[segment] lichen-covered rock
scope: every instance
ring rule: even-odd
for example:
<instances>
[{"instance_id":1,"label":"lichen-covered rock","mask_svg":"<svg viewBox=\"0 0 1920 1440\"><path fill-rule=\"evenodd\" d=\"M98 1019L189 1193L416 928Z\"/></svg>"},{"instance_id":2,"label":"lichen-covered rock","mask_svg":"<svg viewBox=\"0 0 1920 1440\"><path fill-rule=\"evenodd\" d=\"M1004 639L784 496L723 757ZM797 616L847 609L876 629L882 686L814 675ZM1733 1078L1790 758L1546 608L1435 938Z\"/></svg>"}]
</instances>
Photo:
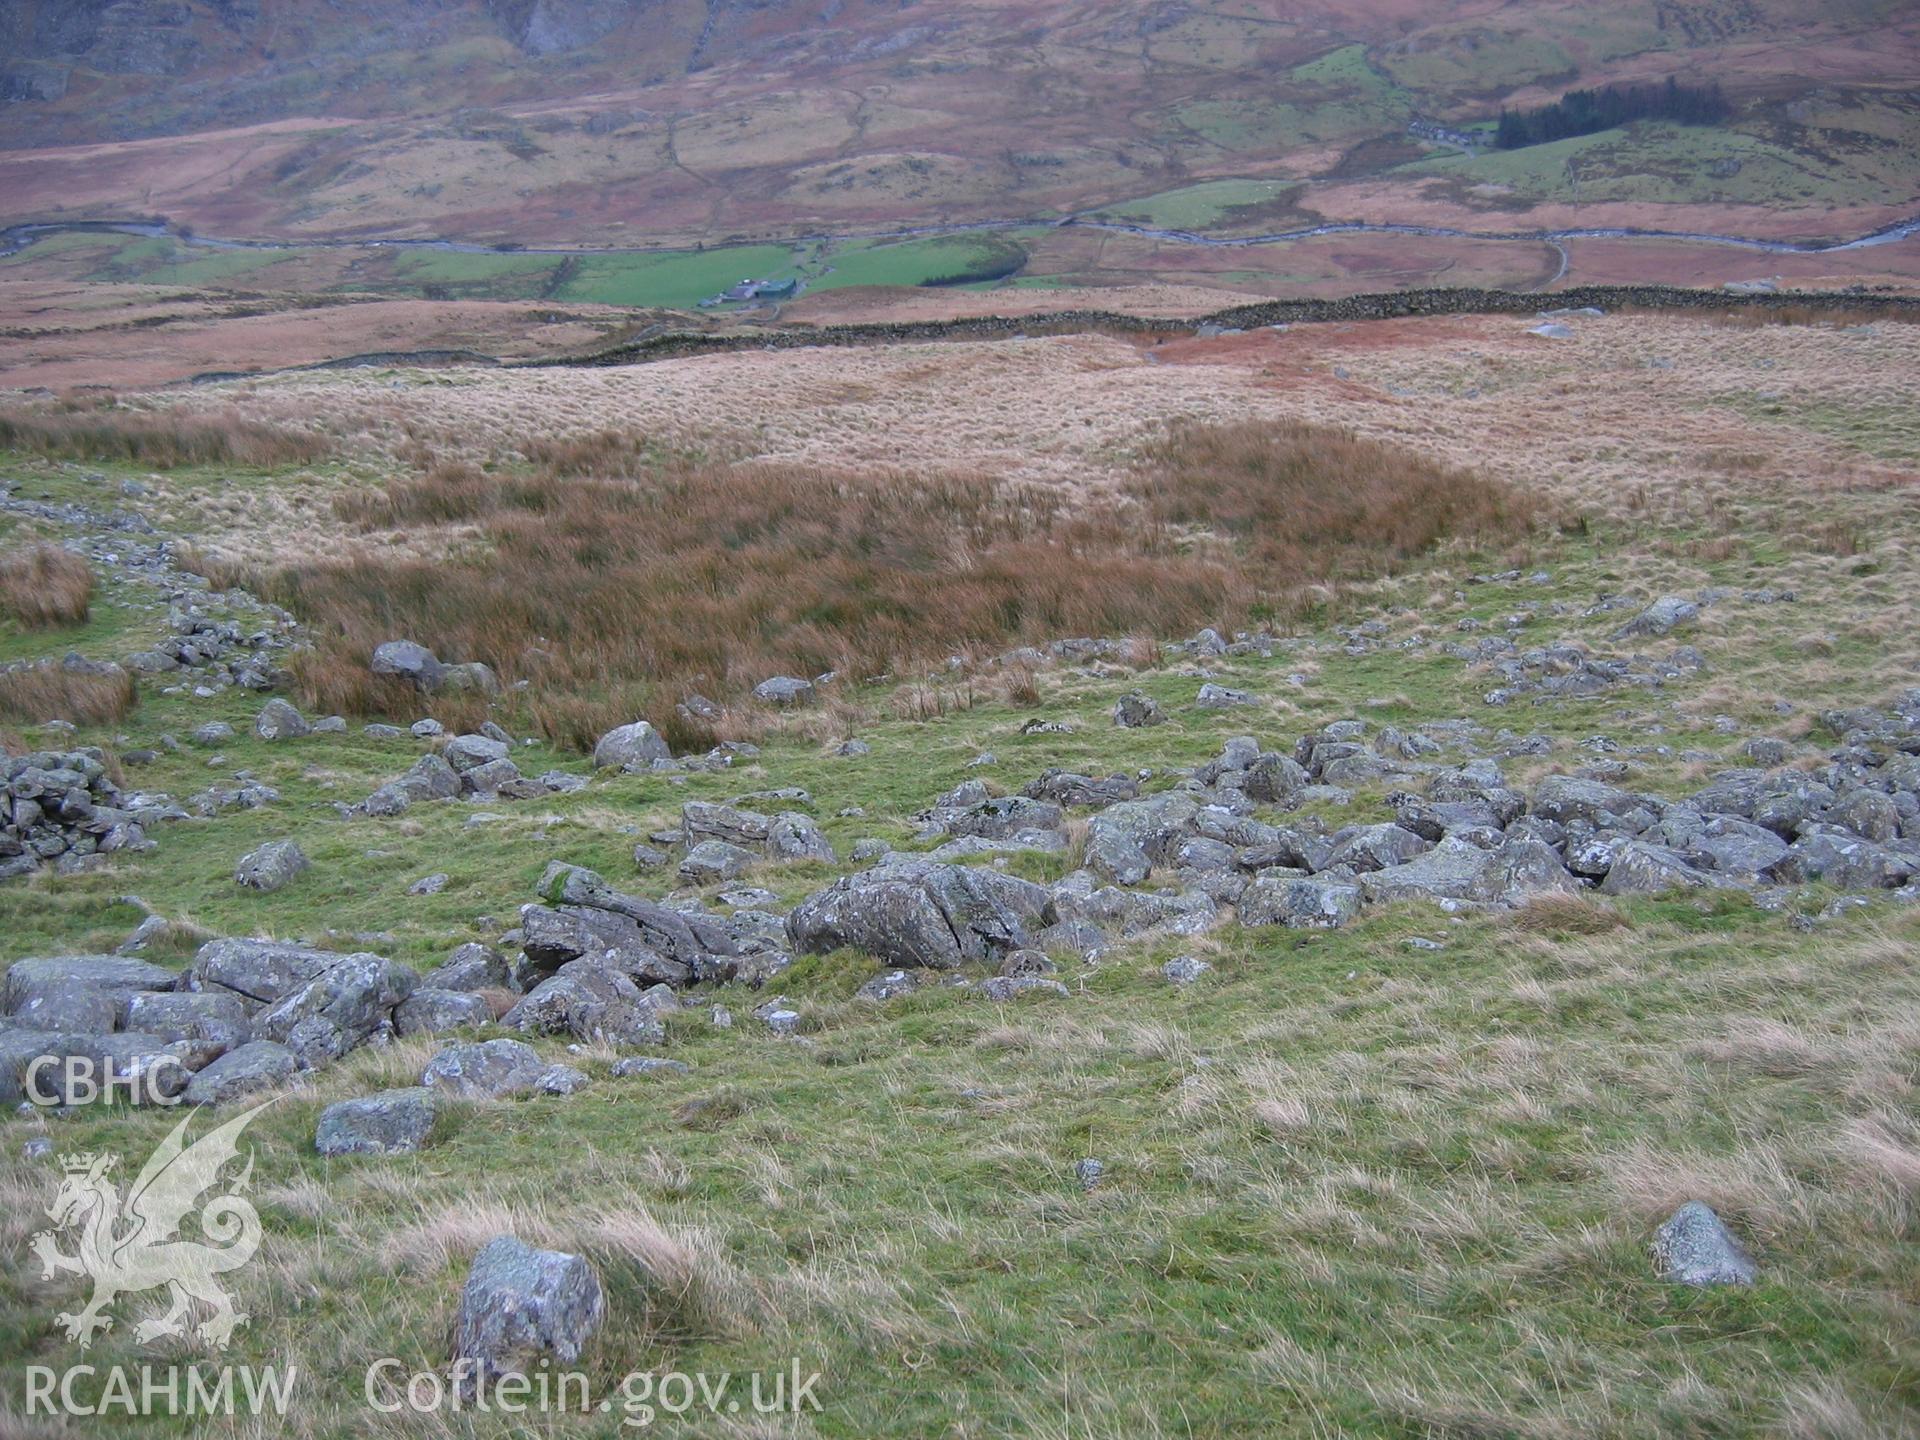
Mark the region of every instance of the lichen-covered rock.
<instances>
[{"instance_id":1,"label":"lichen-covered rock","mask_svg":"<svg viewBox=\"0 0 1920 1440\"><path fill-rule=\"evenodd\" d=\"M477 1254L462 1292L456 1318L454 1353L456 1375L467 1388L482 1388L503 1376L525 1374L546 1356L564 1364L576 1361L605 1316L606 1301L602 1285L592 1266L580 1255L536 1249L509 1235L490 1240Z\"/></svg>"},{"instance_id":2,"label":"lichen-covered rock","mask_svg":"<svg viewBox=\"0 0 1920 1440\"><path fill-rule=\"evenodd\" d=\"M644 994L629 977L594 959L579 959L568 963L525 995L500 1021L507 1027L529 1033L565 1033L582 1040L629 1044L658 1044L665 1038L661 1010L674 1003L669 995Z\"/></svg>"},{"instance_id":3,"label":"lichen-covered rock","mask_svg":"<svg viewBox=\"0 0 1920 1440\"><path fill-rule=\"evenodd\" d=\"M1168 716L1159 702L1142 692L1136 691L1123 696L1115 705L1113 712L1113 724L1123 728L1139 728L1155 726L1166 723Z\"/></svg>"},{"instance_id":4,"label":"lichen-covered rock","mask_svg":"<svg viewBox=\"0 0 1920 1440\"><path fill-rule=\"evenodd\" d=\"M994 958L1030 944L1029 925L1052 923L1052 899L1042 888L989 870L907 861L848 876L803 901L788 918L788 934L796 950L819 954L845 946L861 949L890 965L950 969L966 961Z\"/></svg>"},{"instance_id":5,"label":"lichen-covered rock","mask_svg":"<svg viewBox=\"0 0 1920 1440\"><path fill-rule=\"evenodd\" d=\"M315 1068L329 1063L380 1034L392 1033L394 1009L417 989L418 978L410 968L370 953L345 955L255 1017L257 1032L294 1050L304 1068Z\"/></svg>"},{"instance_id":6,"label":"lichen-covered rock","mask_svg":"<svg viewBox=\"0 0 1920 1440\"><path fill-rule=\"evenodd\" d=\"M484 997L476 993L422 986L416 989L393 1009L394 1031L401 1036L438 1033L465 1028L478 1028L493 1022L493 1008Z\"/></svg>"},{"instance_id":7,"label":"lichen-covered rock","mask_svg":"<svg viewBox=\"0 0 1920 1440\"><path fill-rule=\"evenodd\" d=\"M1699 605L1680 597L1666 596L1655 601L1631 620L1615 631L1614 638L1619 639L1665 636L1680 626L1689 624L1698 618Z\"/></svg>"},{"instance_id":8,"label":"lichen-covered rock","mask_svg":"<svg viewBox=\"0 0 1920 1440\"><path fill-rule=\"evenodd\" d=\"M781 812L775 816L770 826L766 844L766 854L774 860L791 862L806 861L835 864L838 858L830 842L812 819L797 812Z\"/></svg>"},{"instance_id":9,"label":"lichen-covered rock","mask_svg":"<svg viewBox=\"0 0 1920 1440\"><path fill-rule=\"evenodd\" d=\"M758 859L754 852L718 839L704 839L695 844L682 858L677 873L683 882L692 885L714 884L734 879L745 873Z\"/></svg>"},{"instance_id":10,"label":"lichen-covered rock","mask_svg":"<svg viewBox=\"0 0 1920 1440\"><path fill-rule=\"evenodd\" d=\"M310 868L310 863L298 845L291 840L269 841L241 858L234 872L235 883L245 888L267 893L278 891Z\"/></svg>"},{"instance_id":11,"label":"lichen-covered rock","mask_svg":"<svg viewBox=\"0 0 1920 1440\"><path fill-rule=\"evenodd\" d=\"M1653 1247L1656 1264L1663 1280L1698 1287L1753 1284L1759 1272L1751 1256L1710 1207L1699 1201L1688 1201L1657 1231Z\"/></svg>"},{"instance_id":12,"label":"lichen-covered rock","mask_svg":"<svg viewBox=\"0 0 1920 1440\"><path fill-rule=\"evenodd\" d=\"M184 1091L187 1104L225 1104L291 1081L301 1068L293 1050L269 1040L255 1040L226 1052L194 1075Z\"/></svg>"},{"instance_id":13,"label":"lichen-covered rock","mask_svg":"<svg viewBox=\"0 0 1920 1440\"><path fill-rule=\"evenodd\" d=\"M198 1069L255 1038L245 1001L225 991L201 992L144 992L129 996L122 1007L121 1028L153 1034L172 1045L184 1048L189 1069Z\"/></svg>"},{"instance_id":14,"label":"lichen-covered rock","mask_svg":"<svg viewBox=\"0 0 1920 1440\"><path fill-rule=\"evenodd\" d=\"M186 974L186 988L196 991L223 990L259 1005L272 1005L346 957L341 954L283 942L224 937L208 942L198 951Z\"/></svg>"},{"instance_id":15,"label":"lichen-covered rock","mask_svg":"<svg viewBox=\"0 0 1920 1440\"><path fill-rule=\"evenodd\" d=\"M465 1098L491 1098L532 1091L547 1067L535 1050L522 1041L503 1039L448 1045L433 1056L423 1070L420 1084Z\"/></svg>"},{"instance_id":16,"label":"lichen-covered rock","mask_svg":"<svg viewBox=\"0 0 1920 1440\"><path fill-rule=\"evenodd\" d=\"M463 775L492 763L508 760L511 750L508 744L481 734L462 734L447 742L442 751L443 756L455 772Z\"/></svg>"},{"instance_id":17,"label":"lichen-covered rock","mask_svg":"<svg viewBox=\"0 0 1920 1440\"><path fill-rule=\"evenodd\" d=\"M395 1089L330 1105L321 1113L316 1130L316 1151L323 1155L360 1154L389 1155L419 1151L432 1134L440 1101L436 1091L423 1086Z\"/></svg>"},{"instance_id":18,"label":"lichen-covered rock","mask_svg":"<svg viewBox=\"0 0 1920 1440\"><path fill-rule=\"evenodd\" d=\"M637 721L610 731L600 737L593 752L593 762L596 768L644 768L656 761L671 759L671 749L648 721Z\"/></svg>"},{"instance_id":19,"label":"lichen-covered rock","mask_svg":"<svg viewBox=\"0 0 1920 1440\"><path fill-rule=\"evenodd\" d=\"M1236 910L1243 925L1282 925L1294 928L1338 928L1359 913L1362 893L1357 885L1319 878L1295 878L1261 872L1246 890Z\"/></svg>"},{"instance_id":20,"label":"lichen-covered rock","mask_svg":"<svg viewBox=\"0 0 1920 1440\"><path fill-rule=\"evenodd\" d=\"M487 989L508 988L511 983L511 969L504 955L491 947L477 942L468 942L456 948L443 965L421 977L421 987L445 991L475 992Z\"/></svg>"},{"instance_id":21,"label":"lichen-covered rock","mask_svg":"<svg viewBox=\"0 0 1920 1440\"><path fill-rule=\"evenodd\" d=\"M313 726L289 701L276 697L268 701L256 716L255 731L259 738L270 741L287 738L299 738L312 734Z\"/></svg>"}]
</instances>

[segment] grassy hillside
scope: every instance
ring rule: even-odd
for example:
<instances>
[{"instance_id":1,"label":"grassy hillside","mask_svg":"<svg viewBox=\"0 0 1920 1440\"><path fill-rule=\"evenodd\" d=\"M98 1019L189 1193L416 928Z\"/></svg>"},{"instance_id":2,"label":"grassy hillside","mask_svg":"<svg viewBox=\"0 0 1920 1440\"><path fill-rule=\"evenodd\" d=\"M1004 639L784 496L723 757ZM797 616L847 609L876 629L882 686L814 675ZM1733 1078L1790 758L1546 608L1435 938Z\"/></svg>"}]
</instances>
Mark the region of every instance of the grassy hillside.
<instances>
[{"instance_id":1,"label":"grassy hillside","mask_svg":"<svg viewBox=\"0 0 1920 1440\"><path fill-rule=\"evenodd\" d=\"M590 1078L578 1094L450 1105L418 1155L321 1158L312 1141L324 1105L415 1080L443 1036L363 1049L275 1101L250 1132L263 1253L231 1280L248 1319L227 1359L298 1366L295 1405L276 1435L494 1435L495 1416L392 1417L368 1410L366 1365L444 1370L457 1297L477 1247L502 1231L585 1255L605 1282L610 1314L579 1360L606 1412L523 1417L533 1436L622 1434L628 1372L818 1370L820 1410L760 1432L828 1436L1905 1436L1920 1410L1914 1337L1920 911L1901 895L1840 896L1818 886L1761 897L1739 889L1558 897L1511 910L1417 901L1373 906L1336 931L1248 925L1117 938L1090 958L1056 953L1058 991L990 1000L980 965L885 1001L856 994L881 968L858 950L801 956L766 987L696 986L655 1050L688 1070L618 1078L611 1046L537 1043ZM169 922L149 953L177 967L207 934L276 936L433 967L460 943L504 941L550 860L591 866L619 890L723 913L784 910L837 875L857 840L926 851L921 811L964 780L1012 795L1052 766L1171 790L1243 733L1279 750L1339 719L1496 763L1514 786L1579 773L1672 799L1778 742L1785 775L1817 769L1840 742L1830 708L1883 703L1915 683L1916 423L1909 405L1920 341L1905 325L1783 325L1639 314L1572 320L1558 341L1509 316L1168 339L1153 362L1089 337L864 353L739 354L613 373L447 371L305 376L170 392L11 430L0 546L74 541L97 580L87 622L43 631L0 620L0 656L129 658L170 633L146 546L433 558L448 573L488 538L464 502L519 496L528 532L589 558L612 538L527 473L546 462L577 486L669 483L657 455L596 440L609 414L666 442L665 404L721 452L745 433L787 463L823 431L857 477L865 425L928 484L937 458L1069 505L1171 445L1192 467L1142 509L1200 546L1210 530L1326 545L1310 493L1277 522L1206 431L1157 423L1166 411L1349 425L1417 467L1460 464L1528 488L1560 524L1367 560L1271 629L1269 654L1184 648L1171 626L1100 657L993 663L994 645L878 678L851 672L794 713L729 699L730 764L621 774L529 736L531 691L496 706L525 775L559 769L588 783L534 800L419 803L398 817L343 811L436 744L346 729L269 742L251 728L266 696L143 675L129 712L55 737L17 711L4 721L16 742L102 745L135 787L184 797L247 777L278 798L154 828L155 849L0 886L0 958L112 949L153 909ZM175 1120L122 1106L0 1118L0 1423L26 1434L257 1435L254 1420L53 1425L23 1419L25 1365L74 1362L53 1321L77 1289L42 1279L27 1247L61 1172L24 1145L145 1154ZM695 799L790 806L816 820L843 862L758 863L730 885L691 885L634 853ZM1758 1284L1698 1291L1657 1278L1652 1232L1685 1199L1709 1202L1757 1256ZM1584 695L1498 694L1521 652L1669 662L1690 646L1700 662ZM933 565L844 524L854 480L808 510L818 566ZM204 1361L195 1343L136 1339L154 1304L130 1298L87 1364ZM1315 794L1288 823L1383 820L1401 778ZM314 868L271 894L233 884L239 854L292 836ZM1698 598L1698 617L1673 635L1620 639L1621 622L1662 593ZM1078 833L1064 854L1019 851L977 863L1051 883L1080 864ZM252 595L191 592L246 633L280 624ZM739 1417L654 1413L662 1434L742 1434ZM1117 728L1115 701L1138 689L1165 707L1167 724ZM262 450L296 421L341 447L336 455ZM702 634L699 601L658 607L662 626ZM940 565L990 553L957 522ZM1140 526L1135 541L1168 567L1183 546ZM1250 705L1202 707L1203 683L1246 691ZM106 510L139 513L158 533L102 529ZM1181 955L1211 967L1179 987L1160 968ZM796 1018L781 1034L754 1013L778 997ZM936 599L911 616L931 636L951 617ZM104 451L146 413L133 454ZM208 745L188 737L213 720L237 732ZM1355 488L1314 451L1330 494ZM356 531L385 495L393 525Z\"/></svg>"}]
</instances>

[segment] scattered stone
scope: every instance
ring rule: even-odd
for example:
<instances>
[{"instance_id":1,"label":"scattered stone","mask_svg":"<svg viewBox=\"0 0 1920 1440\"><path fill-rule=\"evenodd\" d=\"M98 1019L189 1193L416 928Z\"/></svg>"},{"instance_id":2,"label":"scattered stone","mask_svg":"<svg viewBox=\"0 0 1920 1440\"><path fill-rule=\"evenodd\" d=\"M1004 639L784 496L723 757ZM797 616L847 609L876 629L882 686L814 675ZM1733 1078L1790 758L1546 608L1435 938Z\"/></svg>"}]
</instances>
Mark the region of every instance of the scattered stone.
<instances>
[{"instance_id":1,"label":"scattered stone","mask_svg":"<svg viewBox=\"0 0 1920 1440\"><path fill-rule=\"evenodd\" d=\"M412 641L396 640L379 644L372 653L371 666L373 674L393 676L409 681L419 690L431 692L439 688L445 669L430 650Z\"/></svg>"},{"instance_id":2,"label":"scattered stone","mask_svg":"<svg viewBox=\"0 0 1920 1440\"><path fill-rule=\"evenodd\" d=\"M431 1135L438 1111L439 1099L436 1091L422 1086L389 1090L331 1105L321 1113L316 1132L316 1149L321 1155L362 1154L392 1155L419 1151Z\"/></svg>"},{"instance_id":3,"label":"scattered stone","mask_svg":"<svg viewBox=\"0 0 1920 1440\"><path fill-rule=\"evenodd\" d=\"M702 885L725 882L737 878L753 865L758 857L753 852L720 840L709 839L698 842L682 859L677 871L681 880L687 884Z\"/></svg>"},{"instance_id":4,"label":"scattered stone","mask_svg":"<svg viewBox=\"0 0 1920 1440\"><path fill-rule=\"evenodd\" d=\"M1135 691L1121 697L1113 709L1113 724L1123 728L1140 728L1160 725L1166 723L1168 716L1159 703L1143 692Z\"/></svg>"},{"instance_id":5,"label":"scattered stone","mask_svg":"<svg viewBox=\"0 0 1920 1440\"><path fill-rule=\"evenodd\" d=\"M1026 995L1041 994L1070 998L1071 993L1066 985L1058 980L1042 976L1024 975L1020 976L993 976L982 983L981 992L995 1002L1007 1002Z\"/></svg>"},{"instance_id":6,"label":"scattered stone","mask_svg":"<svg viewBox=\"0 0 1920 1440\"><path fill-rule=\"evenodd\" d=\"M793 677L780 676L768 679L754 686L753 697L763 703L784 707L789 707L809 701L813 696L815 687L811 682Z\"/></svg>"},{"instance_id":7,"label":"scattered stone","mask_svg":"<svg viewBox=\"0 0 1920 1440\"><path fill-rule=\"evenodd\" d=\"M1084 1191L1090 1192L1095 1189L1102 1183L1106 1168L1104 1162L1097 1158L1087 1157L1075 1163L1074 1172L1076 1180Z\"/></svg>"},{"instance_id":8,"label":"scattered stone","mask_svg":"<svg viewBox=\"0 0 1920 1440\"><path fill-rule=\"evenodd\" d=\"M1190 955L1181 955L1168 960L1161 967L1162 974L1167 981L1176 986L1183 987L1194 983L1213 968L1206 962Z\"/></svg>"},{"instance_id":9,"label":"scattered stone","mask_svg":"<svg viewBox=\"0 0 1920 1440\"><path fill-rule=\"evenodd\" d=\"M661 1057L646 1056L642 1057L628 1057L615 1061L610 1072L614 1078L647 1078L690 1073L690 1067L682 1061Z\"/></svg>"},{"instance_id":10,"label":"scattered stone","mask_svg":"<svg viewBox=\"0 0 1920 1440\"><path fill-rule=\"evenodd\" d=\"M288 701L277 697L268 701L255 718L255 732L260 739L271 741L286 738L300 738L312 733L313 725Z\"/></svg>"},{"instance_id":11,"label":"scattered stone","mask_svg":"<svg viewBox=\"0 0 1920 1440\"><path fill-rule=\"evenodd\" d=\"M1223 686L1209 682L1201 686L1196 697L1196 703L1200 708L1219 709L1259 705L1258 698L1249 692Z\"/></svg>"},{"instance_id":12,"label":"scattered stone","mask_svg":"<svg viewBox=\"0 0 1920 1440\"><path fill-rule=\"evenodd\" d=\"M434 896L445 890L450 878L446 873L442 872L424 877L412 883L408 888L408 894L412 896Z\"/></svg>"},{"instance_id":13,"label":"scattered stone","mask_svg":"<svg viewBox=\"0 0 1920 1440\"><path fill-rule=\"evenodd\" d=\"M541 1093L566 1096L576 1093L590 1083L590 1077L578 1068L562 1064L557 1064L547 1068L538 1079L536 1087Z\"/></svg>"},{"instance_id":14,"label":"scattered stone","mask_svg":"<svg viewBox=\"0 0 1920 1440\"><path fill-rule=\"evenodd\" d=\"M619 727L600 737L593 752L593 762L596 768L649 768L654 762L669 760L672 754L667 744L650 723L643 720Z\"/></svg>"},{"instance_id":15,"label":"scattered stone","mask_svg":"<svg viewBox=\"0 0 1920 1440\"><path fill-rule=\"evenodd\" d=\"M583 1256L536 1249L509 1235L489 1241L477 1254L461 1294L456 1320L454 1351L456 1372L470 1377L463 1382L480 1391L502 1376L524 1375L546 1356L564 1364L576 1361L605 1316L606 1301L599 1277Z\"/></svg>"},{"instance_id":16,"label":"scattered stone","mask_svg":"<svg viewBox=\"0 0 1920 1440\"><path fill-rule=\"evenodd\" d=\"M1690 624L1698 618L1699 605L1678 597L1668 596L1655 601L1638 615L1614 632L1614 639L1621 639L1665 636L1679 626Z\"/></svg>"},{"instance_id":17,"label":"scattered stone","mask_svg":"<svg viewBox=\"0 0 1920 1440\"><path fill-rule=\"evenodd\" d=\"M895 969L869 979L856 990L856 998L876 1002L883 1002L911 993L921 985L920 972Z\"/></svg>"},{"instance_id":18,"label":"scattered stone","mask_svg":"<svg viewBox=\"0 0 1920 1440\"><path fill-rule=\"evenodd\" d=\"M268 842L240 859L234 873L235 884L265 893L277 892L312 866L296 842L285 840Z\"/></svg>"},{"instance_id":19,"label":"scattered stone","mask_svg":"<svg viewBox=\"0 0 1920 1440\"><path fill-rule=\"evenodd\" d=\"M1654 1258L1662 1279L1691 1286L1751 1285L1759 1273L1751 1256L1710 1207L1698 1200L1686 1202L1658 1229L1653 1246Z\"/></svg>"}]
</instances>

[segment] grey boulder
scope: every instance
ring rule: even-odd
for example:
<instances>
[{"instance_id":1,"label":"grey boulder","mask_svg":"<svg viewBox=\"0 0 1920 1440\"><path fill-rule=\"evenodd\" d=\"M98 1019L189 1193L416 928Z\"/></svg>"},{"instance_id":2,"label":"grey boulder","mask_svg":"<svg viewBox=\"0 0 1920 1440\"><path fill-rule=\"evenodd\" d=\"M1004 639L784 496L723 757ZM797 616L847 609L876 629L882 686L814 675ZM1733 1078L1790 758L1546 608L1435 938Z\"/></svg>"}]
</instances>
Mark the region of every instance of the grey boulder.
<instances>
[{"instance_id":1,"label":"grey boulder","mask_svg":"<svg viewBox=\"0 0 1920 1440\"><path fill-rule=\"evenodd\" d=\"M270 1040L255 1040L228 1051L195 1074L186 1087L185 1098L188 1104L224 1104L281 1084L293 1078L301 1067L293 1051Z\"/></svg>"},{"instance_id":2,"label":"grey boulder","mask_svg":"<svg viewBox=\"0 0 1920 1440\"><path fill-rule=\"evenodd\" d=\"M477 1254L461 1294L455 1325L454 1360L467 1385L482 1386L503 1376L524 1374L545 1356L564 1364L576 1361L605 1316L606 1302L600 1279L589 1262L579 1255L536 1249L509 1235L490 1240Z\"/></svg>"},{"instance_id":3,"label":"grey boulder","mask_svg":"<svg viewBox=\"0 0 1920 1440\"><path fill-rule=\"evenodd\" d=\"M431 1135L440 1101L437 1092L424 1086L390 1090L330 1105L321 1113L316 1132L316 1150L323 1155L360 1154L387 1155L419 1151Z\"/></svg>"},{"instance_id":4,"label":"grey boulder","mask_svg":"<svg viewBox=\"0 0 1920 1440\"><path fill-rule=\"evenodd\" d=\"M401 678L426 691L437 689L442 678L444 668L432 651L412 641L396 640L379 644L372 653L371 668L374 674Z\"/></svg>"},{"instance_id":5,"label":"grey boulder","mask_svg":"<svg viewBox=\"0 0 1920 1440\"><path fill-rule=\"evenodd\" d=\"M393 1025L397 1035L430 1034L465 1028L480 1028L493 1022L493 1008L481 995L467 991L424 987L415 990L393 1009Z\"/></svg>"},{"instance_id":6,"label":"grey boulder","mask_svg":"<svg viewBox=\"0 0 1920 1440\"><path fill-rule=\"evenodd\" d=\"M1698 1287L1753 1284L1757 1277L1757 1267L1750 1254L1710 1207L1698 1200L1684 1203L1658 1230L1653 1244L1655 1263L1663 1280Z\"/></svg>"},{"instance_id":7,"label":"grey boulder","mask_svg":"<svg viewBox=\"0 0 1920 1440\"><path fill-rule=\"evenodd\" d=\"M667 744L650 723L643 720L619 727L600 736L593 753L593 763L598 768L623 768L631 765L644 768L657 760L671 759L671 753Z\"/></svg>"},{"instance_id":8,"label":"grey boulder","mask_svg":"<svg viewBox=\"0 0 1920 1440\"><path fill-rule=\"evenodd\" d=\"M235 884L264 893L277 892L310 868L310 863L295 841L269 841L241 858L234 872Z\"/></svg>"},{"instance_id":9,"label":"grey boulder","mask_svg":"<svg viewBox=\"0 0 1920 1440\"><path fill-rule=\"evenodd\" d=\"M448 1045L432 1057L422 1072L421 1085L469 1098L491 1098L534 1090L547 1067L533 1048L512 1038Z\"/></svg>"},{"instance_id":10,"label":"grey boulder","mask_svg":"<svg viewBox=\"0 0 1920 1440\"><path fill-rule=\"evenodd\" d=\"M1319 878L1289 877L1272 873L1260 873L1249 886L1236 909L1243 925L1282 925L1292 928L1338 928L1358 914L1363 894L1357 885Z\"/></svg>"},{"instance_id":11,"label":"grey boulder","mask_svg":"<svg viewBox=\"0 0 1920 1440\"><path fill-rule=\"evenodd\" d=\"M259 738L270 741L286 738L299 738L312 734L313 726L290 702L277 697L269 700L256 716L255 731Z\"/></svg>"}]
</instances>

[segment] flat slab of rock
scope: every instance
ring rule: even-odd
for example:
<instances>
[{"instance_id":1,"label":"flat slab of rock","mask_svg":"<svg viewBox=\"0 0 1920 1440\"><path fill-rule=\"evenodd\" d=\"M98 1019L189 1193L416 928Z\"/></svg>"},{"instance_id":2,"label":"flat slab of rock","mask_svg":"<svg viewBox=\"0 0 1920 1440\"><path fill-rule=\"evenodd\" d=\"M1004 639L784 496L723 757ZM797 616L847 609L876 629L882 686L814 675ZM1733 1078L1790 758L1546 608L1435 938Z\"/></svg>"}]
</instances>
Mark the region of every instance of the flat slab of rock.
<instances>
[{"instance_id":1,"label":"flat slab of rock","mask_svg":"<svg viewBox=\"0 0 1920 1440\"><path fill-rule=\"evenodd\" d=\"M811 699L815 688L811 682L794 677L778 676L761 682L753 688L753 697L763 703L789 707Z\"/></svg>"},{"instance_id":2,"label":"flat slab of rock","mask_svg":"<svg viewBox=\"0 0 1920 1440\"><path fill-rule=\"evenodd\" d=\"M77 981L121 998L137 992L174 990L180 975L161 966L136 958L102 955L73 955L25 958L14 962L6 971L4 985L0 985L0 1011L11 1014L42 986L57 981Z\"/></svg>"},{"instance_id":3,"label":"flat slab of rock","mask_svg":"<svg viewBox=\"0 0 1920 1440\"><path fill-rule=\"evenodd\" d=\"M430 1136L441 1100L435 1091L424 1086L395 1089L330 1105L321 1113L316 1134L316 1150L322 1155L411 1153L419 1150Z\"/></svg>"}]
</instances>

